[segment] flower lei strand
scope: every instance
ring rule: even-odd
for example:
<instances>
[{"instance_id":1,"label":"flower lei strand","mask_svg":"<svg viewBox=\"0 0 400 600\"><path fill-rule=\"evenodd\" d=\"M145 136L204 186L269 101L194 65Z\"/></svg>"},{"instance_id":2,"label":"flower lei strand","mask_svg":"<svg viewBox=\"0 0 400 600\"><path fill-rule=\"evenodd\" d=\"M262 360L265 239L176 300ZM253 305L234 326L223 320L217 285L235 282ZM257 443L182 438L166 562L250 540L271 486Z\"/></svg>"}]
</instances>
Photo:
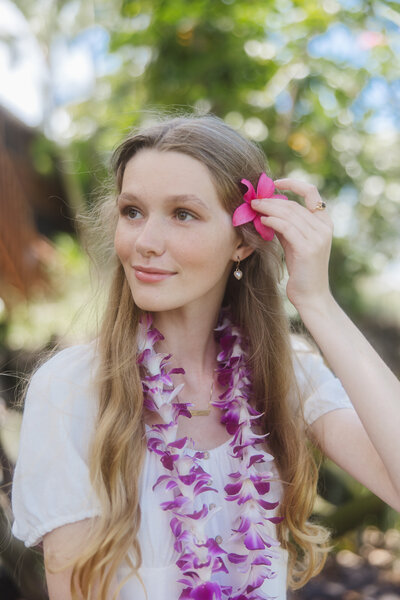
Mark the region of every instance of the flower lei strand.
<instances>
[{"instance_id":1,"label":"flower lei strand","mask_svg":"<svg viewBox=\"0 0 400 600\"><path fill-rule=\"evenodd\" d=\"M148 314L142 316L139 327L139 352L137 361L142 370L142 382L145 408L159 413L164 423L151 426L147 441L148 449L158 455L166 473L159 477L153 487L163 486L171 498L160 503L162 510L171 512L170 526L175 537L174 547L179 556L176 562L183 576L177 581L185 586L178 600L222 600L222 594L230 600L265 600L259 589L265 579L272 579L277 575L272 569L272 559L278 557L273 548L280 543L265 533L266 520L278 524L282 517L267 517L265 513L277 507L279 502L269 502L264 498L270 489L271 471L257 471L255 464L274 460L269 453L260 454L255 447L266 435L256 435L251 428L251 422L263 416L249 404L250 384L249 371L240 330L231 323L227 309L223 309L216 330L221 349L217 357L218 365L217 371L219 383L227 389L212 404L220 408L222 413L221 419L232 439L229 445L234 458L238 460L238 470L228 475L230 482L225 487L226 501L236 502L237 512L229 543L237 552L228 552L212 538L205 535L205 525L222 507L209 508L205 503L199 511L194 511L194 499L206 490L218 491L211 487L211 477L199 463L205 453L197 450L192 457L184 449L195 446L193 440L187 437L176 439L179 416L191 417L188 407L194 405L177 401L177 397L184 384L174 387L171 377L172 373L185 373L182 368L166 370L171 354L156 353L154 343L165 338L156 328L152 328L152 317ZM225 564L226 560L235 565L235 575L239 574L240 585L222 585L212 580L213 573L222 572L230 574Z\"/></svg>"}]
</instances>

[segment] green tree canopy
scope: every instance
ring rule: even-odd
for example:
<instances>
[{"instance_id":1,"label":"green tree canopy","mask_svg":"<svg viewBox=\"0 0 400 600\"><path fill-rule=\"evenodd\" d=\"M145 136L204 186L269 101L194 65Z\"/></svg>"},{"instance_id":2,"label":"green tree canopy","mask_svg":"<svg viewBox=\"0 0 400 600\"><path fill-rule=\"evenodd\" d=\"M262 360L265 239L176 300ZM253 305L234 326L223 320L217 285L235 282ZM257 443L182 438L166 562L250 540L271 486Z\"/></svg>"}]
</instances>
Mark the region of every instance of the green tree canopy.
<instances>
[{"instance_id":1,"label":"green tree canopy","mask_svg":"<svg viewBox=\"0 0 400 600\"><path fill-rule=\"evenodd\" d=\"M109 36L108 59L112 59L114 66L98 76L92 95L87 100L65 103L63 107L72 121L68 142L68 163L77 176L88 201L101 180L112 148L131 127L152 117L152 111L180 109L201 113L212 112L263 146L273 177L291 176L305 178L316 184L330 206L336 227L331 266L331 279L334 292L343 305L354 314L363 310L357 284L364 275L382 269L386 262L398 254L399 205L400 185L398 181L400 112L400 22L399 3L374 0L325 0L319 4L309 0L129 0L113 4L101 0L90 4L70 1L54 3L52 13L43 20L37 34L50 53L55 39L60 36L72 41L98 27ZM37 18L42 2L18 1L29 18Z\"/></svg>"}]
</instances>

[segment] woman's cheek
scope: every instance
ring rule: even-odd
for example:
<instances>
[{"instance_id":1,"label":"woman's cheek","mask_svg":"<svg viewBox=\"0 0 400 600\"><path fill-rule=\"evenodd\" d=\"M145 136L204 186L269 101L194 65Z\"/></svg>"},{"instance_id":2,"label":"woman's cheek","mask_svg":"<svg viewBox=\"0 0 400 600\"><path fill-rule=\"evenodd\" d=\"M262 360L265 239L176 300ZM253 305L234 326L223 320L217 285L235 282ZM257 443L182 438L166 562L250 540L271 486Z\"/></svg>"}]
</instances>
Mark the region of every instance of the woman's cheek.
<instances>
[{"instance_id":1,"label":"woman's cheek","mask_svg":"<svg viewBox=\"0 0 400 600\"><path fill-rule=\"evenodd\" d=\"M129 254L129 247L130 245L125 231L123 225L119 222L117 225L114 238L114 248L117 255L123 262Z\"/></svg>"}]
</instances>

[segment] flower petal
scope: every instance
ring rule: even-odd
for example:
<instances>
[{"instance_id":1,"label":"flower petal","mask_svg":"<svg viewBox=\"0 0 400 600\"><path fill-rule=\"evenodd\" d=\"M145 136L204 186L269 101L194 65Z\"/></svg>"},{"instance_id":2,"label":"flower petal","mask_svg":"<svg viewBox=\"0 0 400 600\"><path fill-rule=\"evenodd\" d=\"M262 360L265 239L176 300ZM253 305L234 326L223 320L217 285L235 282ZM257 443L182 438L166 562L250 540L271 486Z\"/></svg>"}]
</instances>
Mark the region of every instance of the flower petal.
<instances>
[{"instance_id":1,"label":"flower petal","mask_svg":"<svg viewBox=\"0 0 400 600\"><path fill-rule=\"evenodd\" d=\"M284 519L284 517L271 517L273 518L268 518L267 520L275 524L281 523Z\"/></svg>"},{"instance_id":2,"label":"flower petal","mask_svg":"<svg viewBox=\"0 0 400 600\"><path fill-rule=\"evenodd\" d=\"M183 475L179 476L180 481L181 481L186 485L190 485L195 481L197 476L195 472L194 474L193 472L186 475Z\"/></svg>"},{"instance_id":3,"label":"flower petal","mask_svg":"<svg viewBox=\"0 0 400 600\"><path fill-rule=\"evenodd\" d=\"M256 193L252 184L249 180L245 179L242 179L241 182L242 183L247 186L248 190L244 195L243 197L246 202L250 204L251 200L256 198Z\"/></svg>"},{"instance_id":4,"label":"flower petal","mask_svg":"<svg viewBox=\"0 0 400 600\"><path fill-rule=\"evenodd\" d=\"M229 495L234 495L239 493L242 487L242 483L240 480L239 482L227 484L224 488L224 489L228 496Z\"/></svg>"},{"instance_id":5,"label":"flower petal","mask_svg":"<svg viewBox=\"0 0 400 600\"><path fill-rule=\"evenodd\" d=\"M244 543L247 549L251 550L264 549L265 545L260 535L255 531L251 529L250 529L246 535L244 539Z\"/></svg>"},{"instance_id":6,"label":"flower petal","mask_svg":"<svg viewBox=\"0 0 400 600\"><path fill-rule=\"evenodd\" d=\"M264 462L264 460L263 455L259 454L254 454L256 455L251 456L250 460L247 466L249 468L255 463Z\"/></svg>"},{"instance_id":7,"label":"flower petal","mask_svg":"<svg viewBox=\"0 0 400 600\"><path fill-rule=\"evenodd\" d=\"M186 443L187 439L187 436L186 436L168 444L169 447L172 447L180 449L183 448Z\"/></svg>"},{"instance_id":8,"label":"flower petal","mask_svg":"<svg viewBox=\"0 0 400 600\"><path fill-rule=\"evenodd\" d=\"M261 216L257 215L254 220L254 227L264 240L269 241L273 240L274 234L274 230L270 227L268 227L261 223L260 217Z\"/></svg>"},{"instance_id":9,"label":"flower petal","mask_svg":"<svg viewBox=\"0 0 400 600\"><path fill-rule=\"evenodd\" d=\"M256 482L252 482L257 491L260 495L263 495L269 492L270 487L270 483L267 481L260 481ZM275 505L271 508L273 508L279 504L280 503L271 503ZM264 508L268 508L265 505Z\"/></svg>"},{"instance_id":10,"label":"flower petal","mask_svg":"<svg viewBox=\"0 0 400 600\"><path fill-rule=\"evenodd\" d=\"M248 557L248 555L240 555L236 553L231 553L229 554L228 555L228 559L231 563L238 564L242 563L246 561Z\"/></svg>"},{"instance_id":11,"label":"flower petal","mask_svg":"<svg viewBox=\"0 0 400 600\"><path fill-rule=\"evenodd\" d=\"M205 583L201 584L192 590L190 594L190 598L194 600L221 600L222 596L221 594L221 590L220 586L216 583L210 582Z\"/></svg>"},{"instance_id":12,"label":"flower petal","mask_svg":"<svg viewBox=\"0 0 400 600\"><path fill-rule=\"evenodd\" d=\"M249 204L243 203L235 210L233 214L232 221L234 226L238 226L246 223L252 221L255 217L257 213L251 208Z\"/></svg>"},{"instance_id":13,"label":"flower petal","mask_svg":"<svg viewBox=\"0 0 400 600\"><path fill-rule=\"evenodd\" d=\"M279 502L268 502L262 499L259 499L258 502L265 510L272 510L278 506L279 504ZM261 493L265 493L269 491L269 483L266 492L258 492ZM261 484L256 484L255 485L256 487ZM262 484L264 486L267 484Z\"/></svg>"},{"instance_id":14,"label":"flower petal","mask_svg":"<svg viewBox=\"0 0 400 600\"><path fill-rule=\"evenodd\" d=\"M273 180L264 173L262 173L258 181L257 188L257 198L270 198L274 192L275 188Z\"/></svg>"}]
</instances>

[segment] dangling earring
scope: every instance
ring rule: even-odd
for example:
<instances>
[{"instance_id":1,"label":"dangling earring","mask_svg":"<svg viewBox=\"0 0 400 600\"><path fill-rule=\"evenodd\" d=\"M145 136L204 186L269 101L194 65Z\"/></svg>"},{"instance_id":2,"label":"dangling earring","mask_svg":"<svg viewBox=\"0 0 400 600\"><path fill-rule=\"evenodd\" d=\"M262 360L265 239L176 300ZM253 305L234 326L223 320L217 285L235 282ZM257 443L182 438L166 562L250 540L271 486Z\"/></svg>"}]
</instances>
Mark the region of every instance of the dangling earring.
<instances>
[{"instance_id":1,"label":"dangling earring","mask_svg":"<svg viewBox=\"0 0 400 600\"><path fill-rule=\"evenodd\" d=\"M242 270L239 267L240 263L240 259L238 257L236 267L234 273L233 273L236 279L239 280L242 278L243 274Z\"/></svg>"}]
</instances>

